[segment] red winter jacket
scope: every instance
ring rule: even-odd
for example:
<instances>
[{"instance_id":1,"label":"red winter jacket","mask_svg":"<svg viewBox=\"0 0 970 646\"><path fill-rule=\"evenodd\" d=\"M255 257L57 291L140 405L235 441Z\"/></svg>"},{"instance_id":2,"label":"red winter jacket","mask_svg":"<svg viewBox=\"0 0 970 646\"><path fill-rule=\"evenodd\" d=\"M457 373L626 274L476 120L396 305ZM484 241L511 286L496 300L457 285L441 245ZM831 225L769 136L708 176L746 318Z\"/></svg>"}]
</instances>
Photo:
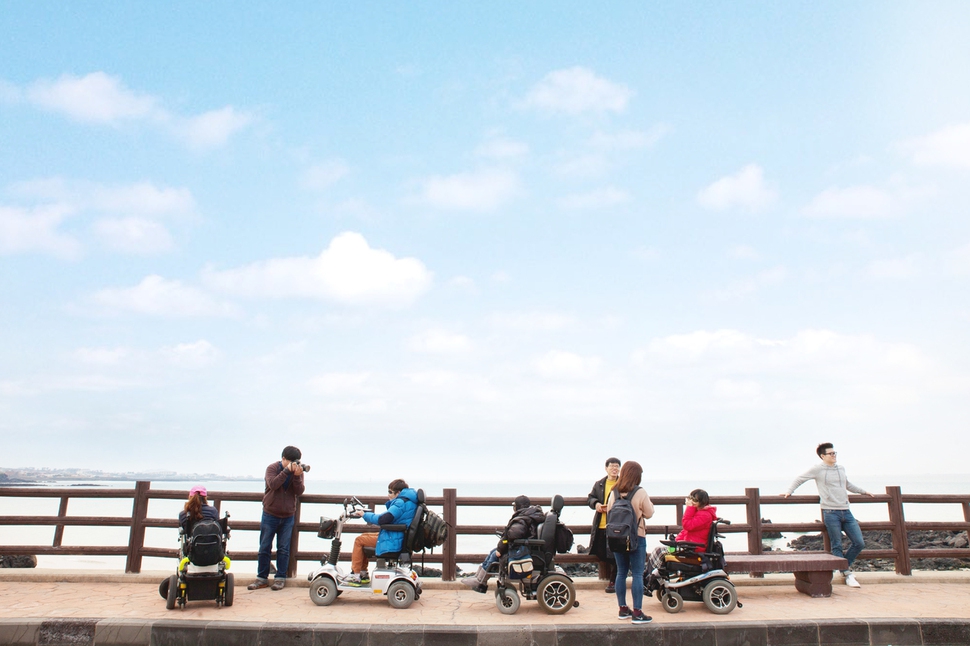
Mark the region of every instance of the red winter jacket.
<instances>
[{"instance_id":1,"label":"red winter jacket","mask_svg":"<svg viewBox=\"0 0 970 646\"><path fill-rule=\"evenodd\" d=\"M688 506L685 510L682 522L682 530L676 537L676 541L683 541L699 543L706 546L711 525L717 517L716 508L711 505L701 509L692 506Z\"/></svg>"}]
</instances>

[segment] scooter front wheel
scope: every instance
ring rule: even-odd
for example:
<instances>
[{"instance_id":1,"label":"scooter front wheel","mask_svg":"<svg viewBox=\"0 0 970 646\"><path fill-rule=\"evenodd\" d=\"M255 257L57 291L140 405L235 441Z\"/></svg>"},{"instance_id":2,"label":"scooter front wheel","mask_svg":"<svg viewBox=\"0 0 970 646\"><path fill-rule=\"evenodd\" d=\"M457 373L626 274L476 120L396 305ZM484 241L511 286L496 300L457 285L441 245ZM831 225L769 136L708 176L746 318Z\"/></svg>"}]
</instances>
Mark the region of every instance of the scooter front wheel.
<instances>
[{"instance_id":1,"label":"scooter front wheel","mask_svg":"<svg viewBox=\"0 0 970 646\"><path fill-rule=\"evenodd\" d=\"M312 601L319 606L327 606L333 603L338 594L337 585L332 579L326 576L320 576L311 582L309 594Z\"/></svg>"}]
</instances>

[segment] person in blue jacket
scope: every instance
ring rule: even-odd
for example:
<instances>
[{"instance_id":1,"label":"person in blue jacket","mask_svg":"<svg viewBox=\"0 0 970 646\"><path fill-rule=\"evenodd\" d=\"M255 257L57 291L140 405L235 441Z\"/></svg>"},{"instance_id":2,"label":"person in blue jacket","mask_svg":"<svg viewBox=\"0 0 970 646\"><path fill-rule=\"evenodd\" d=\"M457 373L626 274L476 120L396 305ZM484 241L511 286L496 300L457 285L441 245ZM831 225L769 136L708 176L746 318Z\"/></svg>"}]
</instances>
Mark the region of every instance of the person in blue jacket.
<instances>
[{"instance_id":1,"label":"person in blue jacket","mask_svg":"<svg viewBox=\"0 0 970 646\"><path fill-rule=\"evenodd\" d=\"M374 547L376 555L398 552L402 550L405 532L382 529L379 533L371 532L360 534L355 540L352 554L351 573L343 579L343 583L354 586L369 584L368 560L364 551L364 547ZM393 524L410 525L418 508L417 492L401 479L397 479L388 484L388 494L393 497L385 503L387 511L382 514L371 512L364 512L360 515L367 523L380 526Z\"/></svg>"}]
</instances>

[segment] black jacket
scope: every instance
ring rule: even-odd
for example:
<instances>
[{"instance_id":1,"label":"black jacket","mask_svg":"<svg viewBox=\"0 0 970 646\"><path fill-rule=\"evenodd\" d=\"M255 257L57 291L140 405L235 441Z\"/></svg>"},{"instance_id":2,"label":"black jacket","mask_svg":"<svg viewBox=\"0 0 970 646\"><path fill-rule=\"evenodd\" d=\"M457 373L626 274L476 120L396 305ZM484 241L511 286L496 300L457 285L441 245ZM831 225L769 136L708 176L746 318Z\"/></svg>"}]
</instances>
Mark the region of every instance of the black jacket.
<instances>
[{"instance_id":1,"label":"black jacket","mask_svg":"<svg viewBox=\"0 0 970 646\"><path fill-rule=\"evenodd\" d=\"M509 545L513 540L528 538L534 538L537 534L537 527L545 521L545 516L540 506L530 506L515 512L506 527L496 548L498 554L504 554L508 551Z\"/></svg>"},{"instance_id":2,"label":"black jacket","mask_svg":"<svg viewBox=\"0 0 970 646\"><path fill-rule=\"evenodd\" d=\"M595 510L597 503L605 504L605 485L607 478L606 476L595 482L588 496L587 501L588 506L594 510L594 514L590 534L590 546L592 546L597 533L600 531L599 526L601 518L601 513Z\"/></svg>"}]
</instances>

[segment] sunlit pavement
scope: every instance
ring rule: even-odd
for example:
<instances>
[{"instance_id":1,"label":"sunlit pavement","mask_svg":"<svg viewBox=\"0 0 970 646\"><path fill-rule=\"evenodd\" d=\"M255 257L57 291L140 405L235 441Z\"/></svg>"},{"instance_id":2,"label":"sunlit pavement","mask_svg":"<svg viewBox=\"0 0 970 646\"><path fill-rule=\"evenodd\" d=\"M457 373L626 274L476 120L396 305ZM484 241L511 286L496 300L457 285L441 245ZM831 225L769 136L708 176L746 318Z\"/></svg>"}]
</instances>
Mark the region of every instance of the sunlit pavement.
<instances>
[{"instance_id":1,"label":"sunlit pavement","mask_svg":"<svg viewBox=\"0 0 970 646\"><path fill-rule=\"evenodd\" d=\"M391 609L384 596L347 592L326 608L312 604L305 579L296 580L281 591L245 589L252 576L242 576L237 581L233 607L217 608L214 602L189 602L183 610L167 610L156 586L168 572L145 573L138 575L100 574L90 571L61 572L50 570L0 570L0 619L108 618L113 619L170 619L207 621L395 625L441 625L445 626L617 624L615 595L605 594L602 583L593 579L577 579L577 597L581 605L560 616L547 615L535 601L523 601L519 612L511 617L500 614L495 606L492 591L482 596L457 584L428 579L421 598L406 610ZM831 598L812 599L794 590L793 575L770 575L761 580L740 576L734 578L743 607L723 617L712 614L700 603L686 603L683 612L673 615L664 612L655 598L644 598L644 610L658 623L700 622L707 623L784 620L907 618L970 618L970 571L930 573L919 572L910 577L879 573L858 573L861 589L847 588L837 576Z\"/></svg>"}]
</instances>

